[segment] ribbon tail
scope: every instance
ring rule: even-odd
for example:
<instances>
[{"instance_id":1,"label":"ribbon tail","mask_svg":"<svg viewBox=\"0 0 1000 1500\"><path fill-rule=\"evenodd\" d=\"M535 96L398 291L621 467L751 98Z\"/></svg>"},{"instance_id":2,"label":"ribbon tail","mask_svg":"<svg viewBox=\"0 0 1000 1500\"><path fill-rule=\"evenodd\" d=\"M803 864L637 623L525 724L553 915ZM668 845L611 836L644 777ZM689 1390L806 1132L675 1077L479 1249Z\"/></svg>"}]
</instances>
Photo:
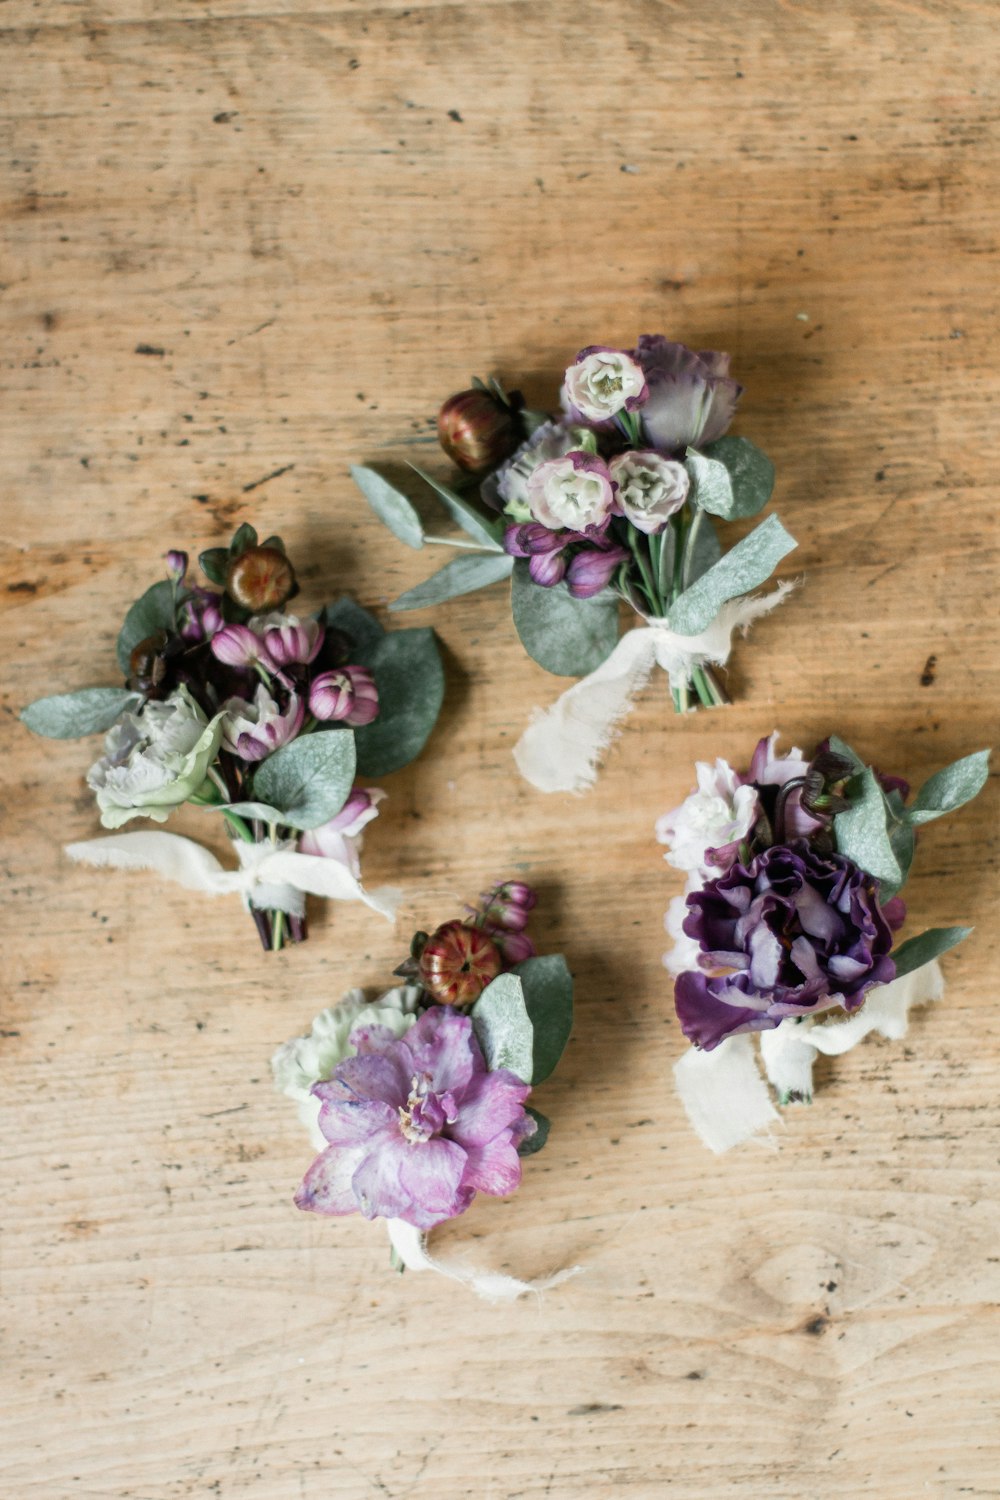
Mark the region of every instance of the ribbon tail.
<instances>
[{"instance_id":1,"label":"ribbon tail","mask_svg":"<svg viewBox=\"0 0 1000 1500\"><path fill-rule=\"evenodd\" d=\"M939 1000L944 994L944 977L937 961L933 960L903 977L869 991L862 1008L849 1019L813 1025L809 1033L809 1040L814 1047L826 1055L840 1055L850 1050L874 1030L892 1040L902 1039L907 1033L911 1006Z\"/></svg>"},{"instance_id":2,"label":"ribbon tail","mask_svg":"<svg viewBox=\"0 0 1000 1500\"><path fill-rule=\"evenodd\" d=\"M721 1154L758 1134L780 1119L771 1102L767 1085L759 1071L750 1034L739 1034L724 1041L710 1052L691 1048L674 1064L675 1085L691 1125L704 1144L716 1154Z\"/></svg>"},{"instance_id":3,"label":"ribbon tail","mask_svg":"<svg viewBox=\"0 0 1000 1500\"><path fill-rule=\"evenodd\" d=\"M739 629L745 637L755 621L775 609L797 586L797 581L780 581L769 594L747 594L725 602L709 625L697 635L685 636L661 627L656 628L658 664L669 674L672 688L690 683L693 669L709 664L724 666L730 656L732 632Z\"/></svg>"},{"instance_id":4,"label":"ribbon tail","mask_svg":"<svg viewBox=\"0 0 1000 1500\"><path fill-rule=\"evenodd\" d=\"M535 710L532 720L513 750L514 758L523 777L538 789L545 792L568 791L583 792L596 781L599 764L612 739L617 723L628 713L637 694L648 679L656 660L654 633L648 626L627 630L605 661L593 672L573 685L548 710Z\"/></svg>"},{"instance_id":5,"label":"ribbon tail","mask_svg":"<svg viewBox=\"0 0 1000 1500\"><path fill-rule=\"evenodd\" d=\"M402 1264L410 1271L432 1271L467 1286L482 1299L491 1303L510 1303L529 1293L539 1294L561 1284L580 1272L584 1268L577 1266L561 1270L548 1277L525 1281L500 1273L473 1271L465 1267L432 1258L427 1252L427 1236L402 1219L387 1219L386 1223L390 1241Z\"/></svg>"},{"instance_id":6,"label":"ribbon tail","mask_svg":"<svg viewBox=\"0 0 1000 1500\"><path fill-rule=\"evenodd\" d=\"M785 1105L796 1099L808 1103L812 1101L813 1093L812 1072L818 1049L812 1038L818 1028L798 1023L795 1018L788 1017L772 1030L760 1033L760 1051L767 1078L777 1092L779 1104Z\"/></svg>"},{"instance_id":7,"label":"ribbon tail","mask_svg":"<svg viewBox=\"0 0 1000 1500\"><path fill-rule=\"evenodd\" d=\"M64 851L72 861L99 867L135 870L149 870L188 889L211 895L224 894L236 889L238 878L226 870L209 850L189 839L165 832L134 832L69 844Z\"/></svg>"},{"instance_id":8,"label":"ribbon tail","mask_svg":"<svg viewBox=\"0 0 1000 1500\"><path fill-rule=\"evenodd\" d=\"M260 863L257 870L258 879L269 887L286 885L302 892L342 901L360 901L390 921L394 920L404 893L398 888L386 885L367 892L349 869L337 860L318 856L284 851L269 856Z\"/></svg>"}]
</instances>

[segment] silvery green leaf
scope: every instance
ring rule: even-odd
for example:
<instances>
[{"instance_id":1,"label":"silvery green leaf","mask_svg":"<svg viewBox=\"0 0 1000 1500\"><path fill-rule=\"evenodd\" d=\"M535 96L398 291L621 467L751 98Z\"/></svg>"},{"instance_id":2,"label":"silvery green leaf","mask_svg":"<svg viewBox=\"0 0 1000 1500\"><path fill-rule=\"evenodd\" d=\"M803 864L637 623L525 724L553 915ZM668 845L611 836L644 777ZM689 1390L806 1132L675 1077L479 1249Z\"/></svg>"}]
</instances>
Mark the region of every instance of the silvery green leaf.
<instances>
[{"instance_id":1,"label":"silvery green leaf","mask_svg":"<svg viewBox=\"0 0 1000 1500\"><path fill-rule=\"evenodd\" d=\"M894 789L884 795L889 812L888 825L890 844L900 869L899 883L895 886L890 882L883 883L880 888L880 899L883 904L894 896L907 879L915 850L915 831L907 817L903 800L899 792Z\"/></svg>"},{"instance_id":2,"label":"silvery green leaf","mask_svg":"<svg viewBox=\"0 0 1000 1500\"><path fill-rule=\"evenodd\" d=\"M350 637L352 642L352 661L362 665L368 665L368 657L386 632L375 617L352 600L344 596L328 604L322 612L323 623L326 627L340 630Z\"/></svg>"},{"instance_id":3,"label":"silvery green leaf","mask_svg":"<svg viewBox=\"0 0 1000 1500\"><path fill-rule=\"evenodd\" d=\"M702 499L701 478L696 468L690 470L696 481L696 503L726 519L747 518L757 515L769 501L773 492L775 475L774 465L764 452L746 438L728 435L706 446L702 453L694 456L722 468L726 474L725 485L714 470L709 482L714 503L708 504ZM689 450L685 464L693 457L693 450Z\"/></svg>"},{"instance_id":4,"label":"silvery green leaf","mask_svg":"<svg viewBox=\"0 0 1000 1500\"><path fill-rule=\"evenodd\" d=\"M504 973L493 981L482 993L470 1012L473 1028L490 1072L504 1067L514 1073L526 1083L532 1082L533 1028L526 1009L520 980L514 973Z\"/></svg>"},{"instance_id":5,"label":"silvery green leaf","mask_svg":"<svg viewBox=\"0 0 1000 1500\"><path fill-rule=\"evenodd\" d=\"M241 817L255 819L265 823L282 823L286 822L286 816L280 809L274 808L270 804L258 801L243 801L230 804L213 804L211 808L224 814L228 812L237 814Z\"/></svg>"},{"instance_id":6,"label":"silvery green leaf","mask_svg":"<svg viewBox=\"0 0 1000 1500\"><path fill-rule=\"evenodd\" d=\"M519 559L513 571L511 602L515 626L523 645L531 657L547 671L564 676L582 676L595 670L610 654L619 639L618 598L608 589L589 599L574 599L563 582L548 589L532 582L526 560Z\"/></svg>"},{"instance_id":7,"label":"silvery green leaf","mask_svg":"<svg viewBox=\"0 0 1000 1500\"><path fill-rule=\"evenodd\" d=\"M426 607L488 586L510 575L514 559L503 553L483 552L479 553L464 553L448 563L423 583L406 592L390 604L390 611L399 612Z\"/></svg>"},{"instance_id":8,"label":"silvery green leaf","mask_svg":"<svg viewBox=\"0 0 1000 1500\"><path fill-rule=\"evenodd\" d=\"M517 1153L520 1157L524 1157L535 1154L543 1148L547 1141L550 1129L550 1121L545 1115L530 1106L525 1106L525 1112L536 1122L536 1132L522 1140L517 1149Z\"/></svg>"},{"instance_id":9,"label":"silvery green leaf","mask_svg":"<svg viewBox=\"0 0 1000 1500\"><path fill-rule=\"evenodd\" d=\"M423 546L424 527L410 500L373 469L363 466L352 466L350 470L351 475L378 517L399 539L412 548L419 549Z\"/></svg>"},{"instance_id":10,"label":"silvery green leaf","mask_svg":"<svg viewBox=\"0 0 1000 1500\"><path fill-rule=\"evenodd\" d=\"M534 1031L532 1075L531 1082L537 1084L549 1077L558 1063L567 1043L573 1025L573 981L563 956L557 954L533 957L515 966L512 971L521 981L525 1006Z\"/></svg>"},{"instance_id":11,"label":"silvery green leaf","mask_svg":"<svg viewBox=\"0 0 1000 1500\"><path fill-rule=\"evenodd\" d=\"M900 887L902 873L891 843L888 830L889 814L884 794L873 771L867 766L847 783L844 794L850 799L850 807L835 816L834 825L837 850L894 892Z\"/></svg>"},{"instance_id":12,"label":"silvery green leaf","mask_svg":"<svg viewBox=\"0 0 1000 1500\"><path fill-rule=\"evenodd\" d=\"M797 544L773 514L738 543L683 593L670 608L668 618L670 628L683 635L697 635L712 623L724 603L752 591L766 581L777 565Z\"/></svg>"},{"instance_id":13,"label":"silvery green leaf","mask_svg":"<svg viewBox=\"0 0 1000 1500\"><path fill-rule=\"evenodd\" d=\"M42 698L26 706L18 716L34 734L55 739L72 739L107 730L126 709L140 702L140 696L126 689L96 687Z\"/></svg>"},{"instance_id":14,"label":"silvery green leaf","mask_svg":"<svg viewBox=\"0 0 1000 1500\"><path fill-rule=\"evenodd\" d=\"M916 825L928 822L960 807L976 796L985 784L988 777L989 750L983 750L958 760L930 777L919 790L912 805L907 810L910 821Z\"/></svg>"},{"instance_id":15,"label":"silvery green leaf","mask_svg":"<svg viewBox=\"0 0 1000 1500\"><path fill-rule=\"evenodd\" d=\"M438 494L456 523L488 551L503 552L502 537L505 529L502 519L498 516L492 519L486 517L460 495L424 471L415 464L411 463L413 471Z\"/></svg>"},{"instance_id":16,"label":"silvery green leaf","mask_svg":"<svg viewBox=\"0 0 1000 1500\"><path fill-rule=\"evenodd\" d=\"M379 713L372 723L355 730L358 773L376 780L410 763L421 752L437 721L444 695L444 671L434 632L429 627L383 633L375 645L364 653L362 664L372 671L379 694Z\"/></svg>"},{"instance_id":17,"label":"silvery green leaf","mask_svg":"<svg viewBox=\"0 0 1000 1500\"><path fill-rule=\"evenodd\" d=\"M907 940L894 950L891 956L896 966L896 977L899 978L918 969L960 943L974 930L970 927L952 927L939 929L929 929L918 936Z\"/></svg>"},{"instance_id":18,"label":"silvery green leaf","mask_svg":"<svg viewBox=\"0 0 1000 1500\"><path fill-rule=\"evenodd\" d=\"M130 659L133 648L161 629L171 631L175 629L175 606L173 585L166 579L151 586L128 610L117 640L117 658L123 674L127 676L130 670Z\"/></svg>"},{"instance_id":19,"label":"silvery green leaf","mask_svg":"<svg viewBox=\"0 0 1000 1500\"><path fill-rule=\"evenodd\" d=\"M259 764L253 775L253 791L257 800L279 810L281 823L302 830L313 829L327 822L341 810L352 788L356 766L354 734L348 729L304 735L288 742Z\"/></svg>"},{"instance_id":20,"label":"silvery green leaf","mask_svg":"<svg viewBox=\"0 0 1000 1500\"><path fill-rule=\"evenodd\" d=\"M683 588L687 589L719 561L722 555L721 545L713 523L707 512L696 510L686 542L683 569Z\"/></svg>"},{"instance_id":21,"label":"silvery green leaf","mask_svg":"<svg viewBox=\"0 0 1000 1500\"><path fill-rule=\"evenodd\" d=\"M693 449L688 449L684 463L692 482L690 497L692 504L707 512L727 519L731 517L734 498L728 470L725 465Z\"/></svg>"}]
</instances>

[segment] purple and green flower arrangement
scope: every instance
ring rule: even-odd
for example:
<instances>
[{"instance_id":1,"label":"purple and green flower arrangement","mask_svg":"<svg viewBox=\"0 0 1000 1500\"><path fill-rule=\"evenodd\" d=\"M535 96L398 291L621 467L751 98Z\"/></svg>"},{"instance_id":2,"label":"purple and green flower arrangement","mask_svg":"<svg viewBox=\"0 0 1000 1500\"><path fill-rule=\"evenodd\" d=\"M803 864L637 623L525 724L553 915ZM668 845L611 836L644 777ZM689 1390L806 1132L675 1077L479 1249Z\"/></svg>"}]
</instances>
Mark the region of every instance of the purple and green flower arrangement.
<instances>
[{"instance_id":1,"label":"purple and green flower arrangement","mask_svg":"<svg viewBox=\"0 0 1000 1500\"><path fill-rule=\"evenodd\" d=\"M842 1052L874 1028L890 1036L903 1035L909 1005L941 994L937 958L969 934L966 927L935 928L896 943L907 912L902 898L920 827L973 799L987 780L989 751L973 753L933 775L912 798L906 780L868 767L850 747L833 735L809 759L796 748L781 754L776 733L759 741L745 773L722 761L697 764L698 787L680 806L658 820L656 837L670 848L665 859L688 876L685 894L672 900L665 923L675 945L663 960L675 978L674 1001L682 1032L699 1052L678 1064L678 1085L698 1131L712 1145L708 1102L716 1082L728 1091L719 1108L732 1109L736 1072L757 1089L754 1107L763 1111L760 1078L746 1069L749 1034L760 1033L764 1068L782 1103L811 1098L811 1065L817 1051Z\"/></svg>"},{"instance_id":2,"label":"purple and green flower arrangement","mask_svg":"<svg viewBox=\"0 0 1000 1500\"><path fill-rule=\"evenodd\" d=\"M462 474L450 485L416 469L466 534L463 540L431 535L409 497L370 467L351 471L378 517L411 548L442 544L461 550L441 570L394 602L396 611L425 607L511 577L513 619L521 641L533 659L553 674L577 677L596 672L618 646L620 600L672 644L657 657L669 675L676 710L729 701L715 669L728 657L730 634L763 612L760 601L746 601L796 543L773 515L723 553L715 522L752 519L768 504L774 484L774 465L749 439L727 434L743 389L730 374L728 354L691 350L662 336L643 335L633 350L593 346L582 349L565 373L559 413L528 411L521 397L491 379L448 399L438 417L438 438Z\"/></svg>"},{"instance_id":3,"label":"purple and green flower arrangement","mask_svg":"<svg viewBox=\"0 0 1000 1500\"><path fill-rule=\"evenodd\" d=\"M318 1214L386 1219L398 1264L428 1265L422 1251L414 1263L405 1247L437 1225L464 1213L478 1193L505 1197L519 1187L523 1158L545 1145L550 1122L526 1103L534 1087L552 1075L572 1029L573 982L562 955L537 955L526 930L537 896L522 880L496 883L464 917L448 920L431 933L418 932L395 975L403 982L370 1001L357 989L317 1016L309 1034L282 1045L271 1061L277 1088L296 1100L319 1153L294 1198L298 1208Z\"/></svg>"},{"instance_id":4,"label":"purple and green flower arrangement","mask_svg":"<svg viewBox=\"0 0 1000 1500\"><path fill-rule=\"evenodd\" d=\"M88 688L36 700L20 713L29 729L48 738L67 739L105 732L104 752L87 773L105 829L117 830L138 817L162 823L185 802L220 814L232 839L240 869L229 872L200 844L168 834L130 833L68 846L71 859L124 868L148 868L205 894L240 893L266 950L274 951L306 937L305 892L362 901L391 916L396 892L365 892L359 881L362 830L376 816L385 791L357 784L356 777L380 778L409 763L421 751L435 724L443 696L443 670L434 634L428 629L385 632L372 615L344 597L309 615L288 611L300 587L280 536L259 541L254 527L244 524L227 547L210 548L198 559L207 583L192 581L185 552L167 553L167 578L152 585L128 610L117 639L117 659L124 685Z\"/></svg>"}]
</instances>

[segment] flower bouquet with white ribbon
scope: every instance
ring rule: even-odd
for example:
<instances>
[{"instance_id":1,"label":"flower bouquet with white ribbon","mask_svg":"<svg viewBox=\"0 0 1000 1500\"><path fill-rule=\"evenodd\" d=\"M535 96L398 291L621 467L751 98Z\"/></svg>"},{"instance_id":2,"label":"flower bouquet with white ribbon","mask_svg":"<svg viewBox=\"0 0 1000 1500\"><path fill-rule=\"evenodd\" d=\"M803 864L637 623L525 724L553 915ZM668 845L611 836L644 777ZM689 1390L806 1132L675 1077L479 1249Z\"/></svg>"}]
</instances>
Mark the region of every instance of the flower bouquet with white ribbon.
<instances>
[{"instance_id":1,"label":"flower bouquet with white ribbon","mask_svg":"<svg viewBox=\"0 0 1000 1500\"><path fill-rule=\"evenodd\" d=\"M106 731L104 752L87 773L105 828L116 830L140 816L161 824L185 801L221 815L232 839L237 868L227 870L210 851L194 841L164 832L134 832L68 845L69 858L98 866L150 870L203 894L240 894L254 919L263 947L269 951L306 938L305 893L363 902L392 920L400 895L392 886L366 892L359 879L362 830L377 814L384 790L356 785L356 775L378 779L407 764L421 751L438 717L445 682L437 644L429 628L386 633L371 615L344 597L307 616L286 611L299 586L280 536L259 542L253 527L242 525L227 548L211 548L199 560L209 586L189 581L187 554L169 552L166 579L154 584L130 607L117 639L117 658L125 685L88 688L39 699L22 710L21 719L36 734L63 740Z\"/></svg>"},{"instance_id":2,"label":"flower bouquet with white ribbon","mask_svg":"<svg viewBox=\"0 0 1000 1500\"><path fill-rule=\"evenodd\" d=\"M282 1045L271 1062L277 1088L295 1100L319 1154L294 1198L300 1209L329 1216L361 1215L386 1221L396 1269L432 1270L467 1284L489 1301L508 1300L558 1284L574 1272L565 1270L536 1283L432 1259L425 1244L429 1230L466 1212L478 1192L501 1197L514 1192L521 1181L522 1159L544 1147L550 1123L526 1102L533 1088L553 1073L572 1029L573 982L562 955L537 956L525 929L536 897L524 882L508 880L494 886L467 916L415 935L408 958L395 973L404 983L370 1001L357 989L315 1018L309 1034Z\"/></svg>"},{"instance_id":3,"label":"flower bouquet with white ribbon","mask_svg":"<svg viewBox=\"0 0 1000 1500\"><path fill-rule=\"evenodd\" d=\"M697 764L698 789L657 823L657 838L669 846L666 861L687 874L686 894L671 901L665 924L675 943L663 962L675 978L674 1002L683 1033L694 1045L675 1065L677 1087L691 1122L704 1143L719 1153L764 1130L778 1118L767 1086L771 1084L780 1105L812 1099L812 1067L817 1054L843 1054L874 1030L894 1040L906 1034L910 1006L940 998L944 985L937 959L969 934L969 927L934 928L896 944L907 911L899 894L908 876L920 827L976 797L988 777L988 750L967 756L933 775L911 800L908 782L870 768L843 741L831 736L809 760L796 748L780 754L777 733L758 742L747 772L737 772L723 760ZM750 1038L759 1033L761 1074Z\"/></svg>"},{"instance_id":4,"label":"flower bouquet with white ribbon","mask_svg":"<svg viewBox=\"0 0 1000 1500\"><path fill-rule=\"evenodd\" d=\"M449 486L416 468L469 538L462 541L429 534L411 500L372 468L354 468L353 476L382 522L411 547L439 544L462 550L437 573L396 600L392 609L411 611L510 577L513 621L528 654L549 672L583 679L534 719L514 751L521 773L542 791L581 790L592 784L615 726L658 664L667 674L676 711L728 702L716 670L727 662L733 634L778 605L793 585L785 581L766 597L753 594L797 543L772 515L723 553L715 523L756 517L771 497L775 468L747 438L727 435L742 388L730 375L728 354L693 351L660 335L643 335L634 350L585 347L566 371L559 415L527 411L519 394L480 382L446 401L437 421L440 443L468 477ZM642 623L619 637L620 601L625 601Z\"/></svg>"}]
</instances>

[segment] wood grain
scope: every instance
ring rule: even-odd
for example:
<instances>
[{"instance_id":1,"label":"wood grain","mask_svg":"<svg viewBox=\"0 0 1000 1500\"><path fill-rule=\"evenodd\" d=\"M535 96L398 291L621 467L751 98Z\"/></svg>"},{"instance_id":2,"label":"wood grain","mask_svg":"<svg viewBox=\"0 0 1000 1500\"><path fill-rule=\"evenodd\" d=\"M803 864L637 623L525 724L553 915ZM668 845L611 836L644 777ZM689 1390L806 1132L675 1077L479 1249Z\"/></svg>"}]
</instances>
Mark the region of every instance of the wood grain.
<instances>
[{"instance_id":1,"label":"wood grain","mask_svg":"<svg viewBox=\"0 0 1000 1500\"><path fill-rule=\"evenodd\" d=\"M898 1046L875 1041L824 1067L816 1106L788 1114L779 1147L712 1159L689 1134L669 1073L682 1047L661 962L663 909L678 887L650 833L655 816L685 795L696 757L741 760L772 726L806 745L834 727L875 761L914 778L997 738L997 10L972 0L843 3L391 3L9 0L5 7L4 187L3 690L6 1401L2 1493L12 1499L575 1500L579 1497L793 1500L999 1495L997 860L996 785L976 806L925 830L909 895L914 924L974 921L979 930L947 964L949 991ZM517 646L502 588L436 611L450 682L443 720L424 759L395 778L365 855L369 880L399 879L409 894L399 934L448 914L495 872L523 871L544 891L540 934L577 972L578 1024L563 1068L538 1094L555 1127L514 1201L478 1204L441 1242L531 1275L577 1260L587 1272L543 1301L489 1310L435 1277L391 1277L378 1227L296 1214L289 1197L310 1155L291 1108L270 1090L269 1053L352 983L381 984L406 941L368 911L318 909L308 945L265 962L235 902L211 906L146 879L69 868L60 846L98 829L83 777L93 747L32 740L15 715L36 694L113 679L116 624L168 546L218 543L244 518L282 531L305 567L307 604L346 588L379 607L427 570L373 521L345 475L349 462L405 459L448 393L491 369L550 401L564 362L585 342L630 343L644 329L730 351L747 391L738 423L778 464L776 507L801 544L791 562L806 584L734 654L735 708L676 721L661 683L650 688L588 798L541 798L516 778L509 752L530 708L559 689ZM205 837L206 815L188 812L177 828Z\"/></svg>"}]
</instances>

